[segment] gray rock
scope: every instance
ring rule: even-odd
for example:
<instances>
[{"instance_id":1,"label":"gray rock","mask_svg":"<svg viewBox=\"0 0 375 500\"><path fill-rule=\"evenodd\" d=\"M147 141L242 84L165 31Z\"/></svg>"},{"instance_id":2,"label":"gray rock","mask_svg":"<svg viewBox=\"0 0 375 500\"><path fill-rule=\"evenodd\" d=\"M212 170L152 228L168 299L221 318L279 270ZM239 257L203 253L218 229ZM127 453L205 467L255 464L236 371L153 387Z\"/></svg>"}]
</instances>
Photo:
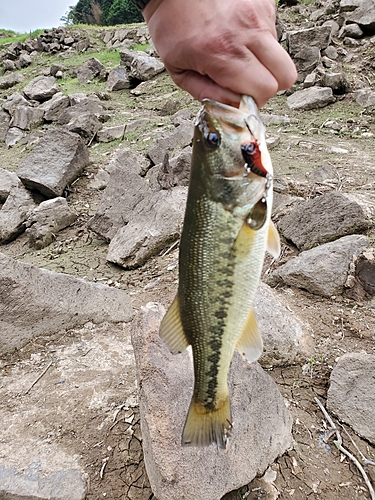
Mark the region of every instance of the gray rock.
<instances>
[{"instance_id":1,"label":"gray rock","mask_svg":"<svg viewBox=\"0 0 375 500\"><path fill-rule=\"evenodd\" d=\"M59 113L57 117L57 123L61 125L65 125L81 114L86 113L90 113L95 114L98 118L102 117L104 113L104 109L102 104L100 100L96 95L76 94L70 94L69 97L71 107L64 110Z\"/></svg>"},{"instance_id":2,"label":"gray rock","mask_svg":"<svg viewBox=\"0 0 375 500\"><path fill-rule=\"evenodd\" d=\"M115 126L102 128L102 129L97 132L96 137L96 138L98 142L109 142L113 141L117 139L121 139L124 135L125 131L125 124L121 125L119 125Z\"/></svg>"},{"instance_id":3,"label":"gray rock","mask_svg":"<svg viewBox=\"0 0 375 500\"><path fill-rule=\"evenodd\" d=\"M329 26L331 30L331 37L337 35L340 29L340 26L335 20L331 19L326 21L323 23L323 26Z\"/></svg>"},{"instance_id":4,"label":"gray rock","mask_svg":"<svg viewBox=\"0 0 375 500\"><path fill-rule=\"evenodd\" d=\"M67 66L61 64L55 63L53 63L50 68L50 75L56 77L56 74L59 72L65 73L64 72L68 70Z\"/></svg>"},{"instance_id":5,"label":"gray rock","mask_svg":"<svg viewBox=\"0 0 375 500\"><path fill-rule=\"evenodd\" d=\"M312 351L311 338L308 325L303 323L295 313L291 312L287 309L287 305L281 295L264 283L260 282L254 301L254 309L256 314L257 320L264 344L263 353L259 361L262 366L290 366L309 357Z\"/></svg>"},{"instance_id":6,"label":"gray rock","mask_svg":"<svg viewBox=\"0 0 375 500\"><path fill-rule=\"evenodd\" d=\"M374 371L375 355L360 353L349 353L340 357L331 374L327 400L327 409L331 412L336 415L338 419L350 425L357 434L375 444L375 415L374 411L375 403L375 382Z\"/></svg>"},{"instance_id":7,"label":"gray rock","mask_svg":"<svg viewBox=\"0 0 375 500\"><path fill-rule=\"evenodd\" d=\"M9 127L10 119L9 114L3 111L0 111L0 142L5 142L5 140Z\"/></svg>"},{"instance_id":8,"label":"gray rock","mask_svg":"<svg viewBox=\"0 0 375 500\"><path fill-rule=\"evenodd\" d=\"M314 109L324 107L336 101L333 95L332 89L328 87L312 87L306 89L300 90L295 92L287 98L287 102L288 106L292 109L296 109L305 110Z\"/></svg>"},{"instance_id":9,"label":"gray rock","mask_svg":"<svg viewBox=\"0 0 375 500\"><path fill-rule=\"evenodd\" d=\"M130 69L131 68L131 64L135 57L140 57L144 55L144 52L140 51L132 50L127 48L123 48L120 52L120 60L122 65Z\"/></svg>"},{"instance_id":10,"label":"gray rock","mask_svg":"<svg viewBox=\"0 0 375 500\"><path fill-rule=\"evenodd\" d=\"M83 475L81 471L75 469L58 471L49 475L40 474L38 470L35 470L35 463L30 463L29 468L21 471L12 466L8 468L0 465L0 496L3 498L10 498L18 500L28 499L49 500L53 499L60 500L85 500L87 493L87 487L86 483L83 479Z\"/></svg>"},{"instance_id":11,"label":"gray rock","mask_svg":"<svg viewBox=\"0 0 375 500\"><path fill-rule=\"evenodd\" d=\"M347 279L349 267L354 255L358 255L363 249L370 245L370 241L366 236L350 235L339 239L333 242L324 244L309 250L300 253L299 256L291 259L285 264L281 266L273 273L273 277L277 280L281 280L288 285L304 289L314 294L321 295L325 297L341 294Z\"/></svg>"},{"instance_id":12,"label":"gray rock","mask_svg":"<svg viewBox=\"0 0 375 500\"><path fill-rule=\"evenodd\" d=\"M165 157L163 163L154 167L148 172L147 176L150 180L151 189L157 190L161 188L164 189L169 189L177 185L184 186L189 186L192 147L186 147L175 157L170 160L168 153Z\"/></svg>"},{"instance_id":13,"label":"gray rock","mask_svg":"<svg viewBox=\"0 0 375 500\"><path fill-rule=\"evenodd\" d=\"M0 203L4 203L6 200L12 188L21 185L21 181L16 174L7 170L0 168Z\"/></svg>"},{"instance_id":14,"label":"gray rock","mask_svg":"<svg viewBox=\"0 0 375 500\"><path fill-rule=\"evenodd\" d=\"M24 76L21 73L15 72L7 76L3 77L0 78L0 89L7 89L12 87L20 83L24 80Z\"/></svg>"},{"instance_id":15,"label":"gray rock","mask_svg":"<svg viewBox=\"0 0 375 500\"><path fill-rule=\"evenodd\" d=\"M15 108L19 105L30 106L30 104L19 92L15 92L9 97L7 99L2 105L2 109L7 112L12 116L13 116Z\"/></svg>"},{"instance_id":16,"label":"gray rock","mask_svg":"<svg viewBox=\"0 0 375 500\"><path fill-rule=\"evenodd\" d=\"M18 143L24 136L25 134L22 130L16 127L11 127L10 129L9 127L7 134L6 133L5 143L7 147L11 147Z\"/></svg>"},{"instance_id":17,"label":"gray rock","mask_svg":"<svg viewBox=\"0 0 375 500\"><path fill-rule=\"evenodd\" d=\"M364 231L370 228L372 225L371 221L365 215L361 206L357 203L339 192L333 191L302 203L293 209L291 213L282 218L279 222L278 226L280 231L285 238L291 241L301 250L307 250L319 244L335 240L339 237Z\"/></svg>"},{"instance_id":18,"label":"gray rock","mask_svg":"<svg viewBox=\"0 0 375 500\"><path fill-rule=\"evenodd\" d=\"M54 95L50 100L46 101L38 107L44 111L44 119L47 121L57 121L61 112L70 106L70 101L69 96L64 95L63 93L59 92Z\"/></svg>"},{"instance_id":19,"label":"gray rock","mask_svg":"<svg viewBox=\"0 0 375 500\"><path fill-rule=\"evenodd\" d=\"M365 89L361 89L357 90L353 93L355 101L362 106L366 107L373 106L375 103L375 92L370 88L363 88Z\"/></svg>"},{"instance_id":20,"label":"gray rock","mask_svg":"<svg viewBox=\"0 0 375 500\"><path fill-rule=\"evenodd\" d=\"M60 89L56 80L53 76L39 76L29 82L29 84L23 89L24 95L30 99L40 101L44 101L51 98L52 96L60 91Z\"/></svg>"},{"instance_id":21,"label":"gray rock","mask_svg":"<svg viewBox=\"0 0 375 500\"><path fill-rule=\"evenodd\" d=\"M355 38L353 39L360 38L364 35L363 30L358 26L359 25L354 23L352 24L347 24L343 26L342 31L340 31L340 38L346 37Z\"/></svg>"},{"instance_id":22,"label":"gray rock","mask_svg":"<svg viewBox=\"0 0 375 500\"><path fill-rule=\"evenodd\" d=\"M76 327L90 321L97 324L105 322L129 322L132 317L132 308L130 299L124 291L116 288L89 282L71 276L37 268L31 265L20 262L0 253L0 295L2 299L0 303L0 332L7 332L7 335L0 335L0 353L5 353L20 347L33 338L42 335L50 335L59 331Z\"/></svg>"},{"instance_id":23,"label":"gray rock","mask_svg":"<svg viewBox=\"0 0 375 500\"><path fill-rule=\"evenodd\" d=\"M51 128L46 132L44 136L34 148L31 153L22 159L19 167L18 174L25 186L31 189L36 189L46 196L51 198L62 195L66 186L78 177L82 171L90 162L87 148L80 136L67 130Z\"/></svg>"},{"instance_id":24,"label":"gray rock","mask_svg":"<svg viewBox=\"0 0 375 500\"><path fill-rule=\"evenodd\" d=\"M136 206L146 197L151 195L148 183L140 174L144 168L144 158L129 150L121 150L116 156L107 169L110 174L106 189L104 191L97 212L88 224L89 228L104 238L109 241L116 235L117 231L128 223L133 216L133 212Z\"/></svg>"},{"instance_id":25,"label":"gray rock","mask_svg":"<svg viewBox=\"0 0 375 500\"><path fill-rule=\"evenodd\" d=\"M81 65L76 69L77 78L80 84L88 83L94 78L98 76L105 68L103 64L99 60L95 58L90 58Z\"/></svg>"},{"instance_id":26,"label":"gray rock","mask_svg":"<svg viewBox=\"0 0 375 500\"><path fill-rule=\"evenodd\" d=\"M22 130L31 130L44 123L44 110L37 107L33 107L21 105L17 105L14 110L14 114L10 124L12 127L16 127Z\"/></svg>"},{"instance_id":27,"label":"gray rock","mask_svg":"<svg viewBox=\"0 0 375 500\"><path fill-rule=\"evenodd\" d=\"M339 72L335 73L326 73L322 75L321 84L325 87L329 87L336 93L340 94L350 92L351 86L349 80L344 72Z\"/></svg>"},{"instance_id":28,"label":"gray rock","mask_svg":"<svg viewBox=\"0 0 375 500\"><path fill-rule=\"evenodd\" d=\"M26 222L26 233L29 238L29 243L35 248L40 249L49 245L54 239L56 233L75 222L78 216L68 205L67 200L61 197L57 197L43 202L31 212Z\"/></svg>"},{"instance_id":29,"label":"gray rock","mask_svg":"<svg viewBox=\"0 0 375 500\"><path fill-rule=\"evenodd\" d=\"M32 59L29 54L24 53L26 54L21 54L18 61L21 68L30 66L32 63Z\"/></svg>"},{"instance_id":30,"label":"gray rock","mask_svg":"<svg viewBox=\"0 0 375 500\"><path fill-rule=\"evenodd\" d=\"M375 32L375 8L373 2L368 2L368 0L356 0L355 2L352 0L349 2L345 0L341 0L340 5L340 9L346 10L345 14L346 20L352 23L357 23L360 27L368 32L373 33Z\"/></svg>"},{"instance_id":31,"label":"gray rock","mask_svg":"<svg viewBox=\"0 0 375 500\"><path fill-rule=\"evenodd\" d=\"M127 75L126 69L120 66L119 66L109 71L106 87L106 91L114 91L131 88L131 84L129 79Z\"/></svg>"},{"instance_id":32,"label":"gray rock","mask_svg":"<svg viewBox=\"0 0 375 500\"><path fill-rule=\"evenodd\" d=\"M87 50L90 46L90 41L87 37L86 39L82 39L77 42L75 47L77 52L83 52Z\"/></svg>"},{"instance_id":33,"label":"gray rock","mask_svg":"<svg viewBox=\"0 0 375 500\"><path fill-rule=\"evenodd\" d=\"M21 185L16 186L11 189L7 198L3 206L0 211L0 244L10 242L25 230L25 222L31 210L35 208L36 204L28 191Z\"/></svg>"},{"instance_id":34,"label":"gray rock","mask_svg":"<svg viewBox=\"0 0 375 500\"><path fill-rule=\"evenodd\" d=\"M321 59L320 52L319 48L314 46L308 46L303 48L298 52L297 52L293 58L299 75L299 81L303 78L309 73L313 71L318 65Z\"/></svg>"},{"instance_id":35,"label":"gray rock","mask_svg":"<svg viewBox=\"0 0 375 500\"><path fill-rule=\"evenodd\" d=\"M288 48L288 52L292 55L292 57L306 47L312 46L316 47L320 50L324 49L328 46L330 42L331 32L331 26L319 26L312 28L287 32L286 37L287 44Z\"/></svg>"},{"instance_id":36,"label":"gray rock","mask_svg":"<svg viewBox=\"0 0 375 500\"><path fill-rule=\"evenodd\" d=\"M102 128L102 124L94 114L89 112L84 113L77 113L75 117L66 125L66 128L72 132L79 134L84 140L86 144L92 141L98 131Z\"/></svg>"},{"instance_id":37,"label":"gray rock","mask_svg":"<svg viewBox=\"0 0 375 500\"><path fill-rule=\"evenodd\" d=\"M182 431L191 397L193 384L193 371L190 350L175 356L170 353L158 335L158 331L164 311L161 305L153 303L142 308L132 329L132 340L136 358L144 457L147 472L154 495L162 500L179 500L197 498L201 500L219 500L226 493L249 483L258 473L262 473L274 459L288 449L292 442L291 431L292 420L276 384L261 368L258 363L248 364L235 352L229 377L229 384L233 421L233 427L226 452L213 446L204 448L184 447L180 445Z\"/></svg>"},{"instance_id":38,"label":"gray rock","mask_svg":"<svg viewBox=\"0 0 375 500\"><path fill-rule=\"evenodd\" d=\"M140 266L149 258L156 254L166 246L178 238L181 232L187 196L187 187L176 187L169 191L158 191L141 201L136 207L128 224L117 231L109 246L107 260L126 268L134 268Z\"/></svg>"},{"instance_id":39,"label":"gray rock","mask_svg":"<svg viewBox=\"0 0 375 500\"><path fill-rule=\"evenodd\" d=\"M10 60L11 59L7 59L3 61L3 67L4 71L14 71L16 69L16 65L15 65L14 61Z\"/></svg>"},{"instance_id":40,"label":"gray rock","mask_svg":"<svg viewBox=\"0 0 375 500\"><path fill-rule=\"evenodd\" d=\"M316 72L312 72L305 77L303 83L303 88L309 88L316 84L317 77Z\"/></svg>"},{"instance_id":41,"label":"gray rock","mask_svg":"<svg viewBox=\"0 0 375 500\"><path fill-rule=\"evenodd\" d=\"M338 57L338 53L336 49L333 45L329 45L323 52L322 50L322 54L333 60L336 60Z\"/></svg>"},{"instance_id":42,"label":"gray rock","mask_svg":"<svg viewBox=\"0 0 375 500\"><path fill-rule=\"evenodd\" d=\"M153 78L158 74L164 71L165 67L162 61L151 56L142 53L133 58L131 65L131 75L136 79L142 81L147 81Z\"/></svg>"},{"instance_id":43,"label":"gray rock","mask_svg":"<svg viewBox=\"0 0 375 500\"><path fill-rule=\"evenodd\" d=\"M194 128L193 122L187 121L183 121L180 125L176 127L169 132L161 134L155 141L148 151L148 155L155 165L163 163L165 155L168 152L171 157L175 155L178 151L192 143Z\"/></svg>"}]
</instances>

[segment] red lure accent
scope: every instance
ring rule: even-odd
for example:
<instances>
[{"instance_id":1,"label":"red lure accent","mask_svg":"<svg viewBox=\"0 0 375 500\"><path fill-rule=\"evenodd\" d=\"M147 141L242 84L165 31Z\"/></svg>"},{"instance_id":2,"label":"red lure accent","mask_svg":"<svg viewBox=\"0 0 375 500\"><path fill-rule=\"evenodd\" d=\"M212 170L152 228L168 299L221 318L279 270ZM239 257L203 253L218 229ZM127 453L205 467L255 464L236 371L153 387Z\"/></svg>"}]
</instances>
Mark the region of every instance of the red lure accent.
<instances>
[{"instance_id":1,"label":"red lure accent","mask_svg":"<svg viewBox=\"0 0 375 500\"><path fill-rule=\"evenodd\" d=\"M241 151L244 159L250 171L262 177L267 177L268 173L264 167L261 160L261 154L258 143L255 141L249 141L241 144Z\"/></svg>"}]
</instances>

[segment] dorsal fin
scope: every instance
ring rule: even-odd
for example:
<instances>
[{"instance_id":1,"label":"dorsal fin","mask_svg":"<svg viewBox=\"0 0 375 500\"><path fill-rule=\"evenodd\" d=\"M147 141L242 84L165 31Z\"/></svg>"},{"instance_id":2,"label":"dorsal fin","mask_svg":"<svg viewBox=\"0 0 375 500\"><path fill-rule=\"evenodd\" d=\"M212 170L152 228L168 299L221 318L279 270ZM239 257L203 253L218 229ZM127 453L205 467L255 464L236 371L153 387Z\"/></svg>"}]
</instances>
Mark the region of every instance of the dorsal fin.
<instances>
[{"instance_id":1,"label":"dorsal fin","mask_svg":"<svg viewBox=\"0 0 375 500\"><path fill-rule=\"evenodd\" d=\"M263 342L259 330L256 319L255 313L253 307L250 312L240 338L236 346L238 350L246 359L249 363L256 361L261 356L263 349Z\"/></svg>"},{"instance_id":2,"label":"dorsal fin","mask_svg":"<svg viewBox=\"0 0 375 500\"><path fill-rule=\"evenodd\" d=\"M172 354L176 354L182 352L188 347L189 343L184 333L181 321L178 297L176 296L172 304L168 310L161 323L159 334L162 339L166 344Z\"/></svg>"}]
</instances>

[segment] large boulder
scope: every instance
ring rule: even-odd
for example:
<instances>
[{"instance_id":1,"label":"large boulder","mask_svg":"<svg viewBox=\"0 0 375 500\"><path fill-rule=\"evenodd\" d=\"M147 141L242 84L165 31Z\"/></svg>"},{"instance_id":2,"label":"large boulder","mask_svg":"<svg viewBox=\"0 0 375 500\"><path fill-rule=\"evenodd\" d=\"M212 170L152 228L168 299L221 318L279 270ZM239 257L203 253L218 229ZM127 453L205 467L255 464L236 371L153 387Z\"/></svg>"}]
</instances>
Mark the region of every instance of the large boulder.
<instances>
[{"instance_id":1,"label":"large boulder","mask_svg":"<svg viewBox=\"0 0 375 500\"><path fill-rule=\"evenodd\" d=\"M0 211L0 243L6 243L14 239L25 230L25 222L31 210L35 208L36 205L30 193L25 189L21 183L11 189L7 198L3 206Z\"/></svg>"},{"instance_id":2,"label":"large boulder","mask_svg":"<svg viewBox=\"0 0 375 500\"><path fill-rule=\"evenodd\" d=\"M331 87L313 87L305 89L299 90L295 92L287 98L287 102L288 106L292 109L307 110L324 107L336 101L332 91Z\"/></svg>"},{"instance_id":3,"label":"large boulder","mask_svg":"<svg viewBox=\"0 0 375 500\"><path fill-rule=\"evenodd\" d=\"M39 76L29 82L29 84L23 89L24 95L30 99L40 101L44 101L51 98L55 94L60 91L60 89L55 78L52 76Z\"/></svg>"},{"instance_id":4,"label":"large boulder","mask_svg":"<svg viewBox=\"0 0 375 500\"><path fill-rule=\"evenodd\" d=\"M71 276L37 268L31 265L20 262L0 253L0 353L5 353L20 347L35 337L43 335L48 335L84 324L90 321L94 323L111 322L128 322L132 317L131 300L123 290L89 282Z\"/></svg>"},{"instance_id":5,"label":"large boulder","mask_svg":"<svg viewBox=\"0 0 375 500\"><path fill-rule=\"evenodd\" d=\"M165 312L161 305L153 303L141 308L132 330L132 339L136 360L140 405L144 458L147 472L154 495L162 500L178 500L198 498L202 500L220 500L224 494L247 484L260 473L292 444L291 428L292 419L277 387L269 375L264 372L258 363L249 364L235 352L229 377L229 383L233 422L228 448L225 452L213 445L203 448L181 447L181 436L193 389L193 368L190 350L178 355L172 356L158 334L160 322Z\"/></svg>"},{"instance_id":6,"label":"large boulder","mask_svg":"<svg viewBox=\"0 0 375 500\"><path fill-rule=\"evenodd\" d=\"M331 26L318 26L311 28L287 32L286 37L287 44L288 48L288 52L294 57L300 51L307 47L316 47L320 50L324 49L328 46L330 42L331 32Z\"/></svg>"},{"instance_id":7,"label":"large boulder","mask_svg":"<svg viewBox=\"0 0 375 500\"><path fill-rule=\"evenodd\" d=\"M375 355L363 353L349 353L340 357L330 376L330 386L328 390L327 401L327 409L336 415L338 419L350 425L354 431L364 438L375 444L375 379L374 375Z\"/></svg>"},{"instance_id":8,"label":"large boulder","mask_svg":"<svg viewBox=\"0 0 375 500\"><path fill-rule=\"evenodd\" d=\"M343 12L347 20L351 23L356 23L364 30L369 33L375 33L375 7L373 3L366 0L341 0L340 5L340 11Z\"/></svg>"},{"instance_id":9,"label":"large boulder","mask_svg":"<svg viewBox=\"0 0 375 500\"><path fill-rule=\"evenodd\" d=\"M29 155L23 158L19 166L18 175L26 187L37 190L46 196L51 198L62 195L66 186L78 177L83 170L89 163L89 156L88 149L79 135L63 129L51 128L45 134Z\"/></svg>"},{"instance_id":10,"label":"large boulder","mask_svg":"<svg viewBox=\"0 0 375 500\"><path fill-rule=\"evenodd\" d=\"M359 255L370 243L369 239L365 236L351 235L339 239L333 242L324 244L309 250L300 253L299 256L291 259L285 264L279 267L273 274L274 279L283 281L285 284L297 287L318 295L329 297L343 293L342 292L348 276L349 267L355 255Z\"/></svg>"}]
</instances>

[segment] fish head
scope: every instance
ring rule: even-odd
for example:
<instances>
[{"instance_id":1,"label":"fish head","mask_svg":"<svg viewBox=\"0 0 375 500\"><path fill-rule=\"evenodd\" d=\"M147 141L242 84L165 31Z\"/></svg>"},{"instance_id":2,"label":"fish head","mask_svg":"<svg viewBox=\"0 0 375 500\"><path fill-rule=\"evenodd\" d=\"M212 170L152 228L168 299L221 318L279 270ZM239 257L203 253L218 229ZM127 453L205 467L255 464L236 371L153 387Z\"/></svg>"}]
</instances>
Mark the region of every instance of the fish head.
<instances>
[{"instance_id":1,"label":"fish head","mask_svg":"<svg viewBox=\"0 0 375 500\"><path fill-rule=\"evenodd\" d=\"M199 158L200 178L211 200L222 203L225 208L232 211L240 207L254 205L267 195L272 182L273 171L265 140L265 130L260 118L256 104L251 97L243 96L239 109L208 99L203 99L203 107L196 122L194 142L194 154Z\"/></svg>"}]
</instances>

